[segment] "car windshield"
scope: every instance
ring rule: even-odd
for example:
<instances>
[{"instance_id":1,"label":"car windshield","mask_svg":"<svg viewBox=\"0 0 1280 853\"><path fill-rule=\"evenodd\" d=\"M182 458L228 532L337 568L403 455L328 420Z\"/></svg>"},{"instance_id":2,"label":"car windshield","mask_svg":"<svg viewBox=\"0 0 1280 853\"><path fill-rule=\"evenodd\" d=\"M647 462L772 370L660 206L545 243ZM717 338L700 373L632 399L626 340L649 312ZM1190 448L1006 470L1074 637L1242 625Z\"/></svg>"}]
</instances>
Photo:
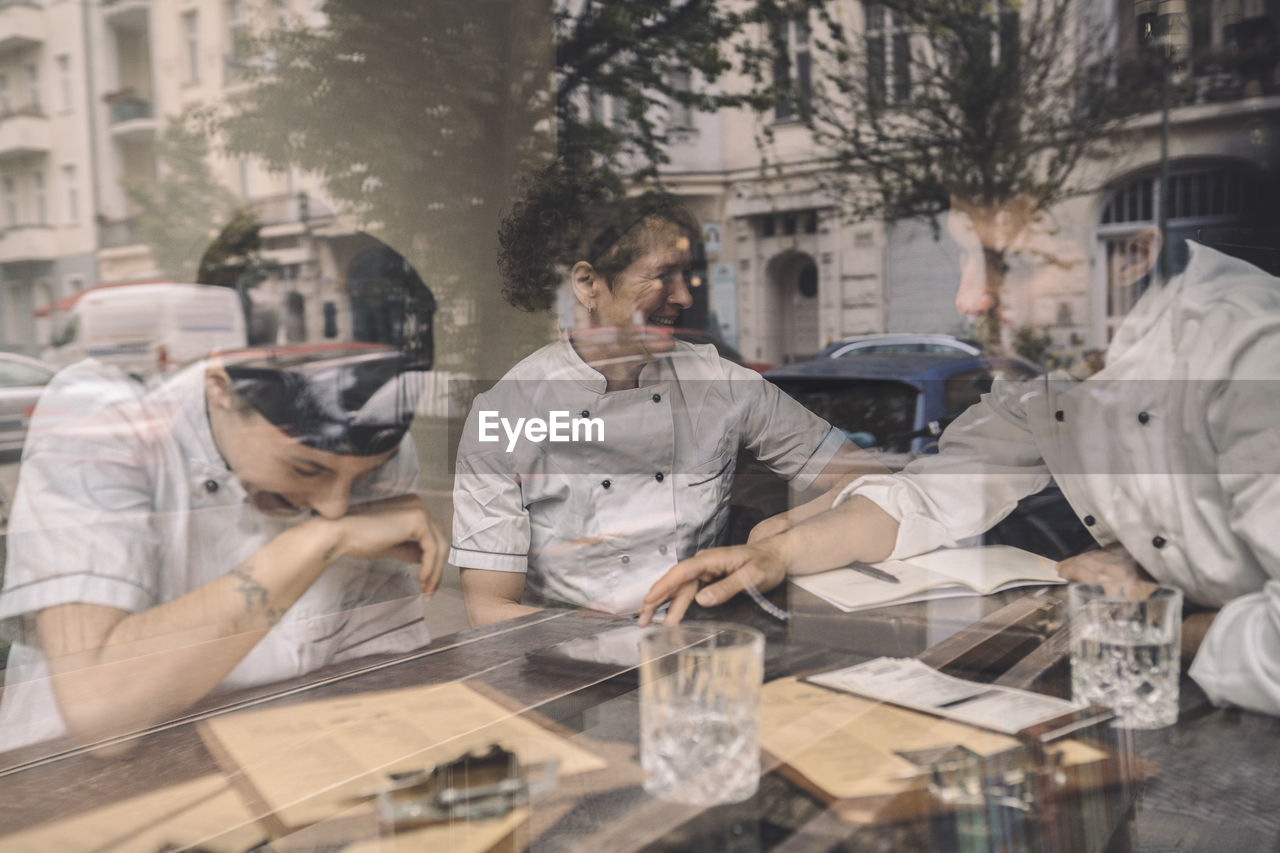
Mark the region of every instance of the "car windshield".
<instances>
[{"instance_id":1,"label":"car windshield","mask_svg":"<svg viewBox=\"0 0 1280 853\"><path fill-rule=\"evenodd\" d=\"M838 379L826 380L787 381L779 384L786 393L845 433L854 443L865 448L873 448L887 452L904 453L909 451L914 429L918 392L913 386L895 381Z\"/></svg>"}]
</instances>

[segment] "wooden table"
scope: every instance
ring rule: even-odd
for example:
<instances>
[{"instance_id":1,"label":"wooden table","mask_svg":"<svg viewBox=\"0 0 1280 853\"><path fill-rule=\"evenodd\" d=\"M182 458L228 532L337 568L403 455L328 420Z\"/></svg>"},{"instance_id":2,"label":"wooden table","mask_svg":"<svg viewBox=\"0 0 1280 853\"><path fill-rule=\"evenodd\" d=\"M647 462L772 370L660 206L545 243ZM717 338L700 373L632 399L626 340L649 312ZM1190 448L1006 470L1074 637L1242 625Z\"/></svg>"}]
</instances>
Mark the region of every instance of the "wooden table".
<instances>
[{"instance_id":1,"label":"wooden table","mask_svg":"<svg viewBox=\"0 0 1280 853\"><path fill-rule=\"evenodd\" d=\"M0 836L219 771L197 732L198 722L218 714L463 678L597 742L615 742L625 754L637 743L638 707L634 675L602 680L597 673L542 665L525 653L623 624L619 619L578 612L547 612L437 639L424 650L396 657L373 658L322 670L303 679L216 698L172 723L138 736L127 756L101 758L66 742L55 742L0 755ZM1007 849L1260 850L1274 850L1280 841L1280 773L1280 721L1235 710L1214 710L1184 677L1181 722L1175 727L1126 739L1122 745L1161 770L1141 785L1110 790L1089 805L1089 815L1069 815L1074 834L1046 836L1030 823L1000 836ZM794 586L770 597L792 613L789 623L774 619L744 599L708 615L759 627L767 636L766 680L883 655L914 655L954 673L1063 694L1065 689L1059 594L1053 592L942 601L843 615ZM703 810L656 802L633 783L584 796L539 829L535 849L651 850L901 850L988 849L989 839L966 836L953 819L936 817L887 825L854 827L835 819L822 803L778 773L767 773L756 796L746 803Z\"/></svg>"}]
</instances>

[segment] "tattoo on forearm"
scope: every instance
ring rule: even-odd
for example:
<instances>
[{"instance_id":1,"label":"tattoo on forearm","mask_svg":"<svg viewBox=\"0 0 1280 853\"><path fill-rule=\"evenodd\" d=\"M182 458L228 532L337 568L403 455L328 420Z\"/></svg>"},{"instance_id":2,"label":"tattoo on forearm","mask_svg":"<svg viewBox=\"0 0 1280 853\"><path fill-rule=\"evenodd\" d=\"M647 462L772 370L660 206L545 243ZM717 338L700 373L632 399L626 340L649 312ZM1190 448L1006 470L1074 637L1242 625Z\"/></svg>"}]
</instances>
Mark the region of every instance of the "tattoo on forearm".
<instances>
[{"instance_id":1,"label":"tattoo on forearm","mask_svg":"<svg viewBox=\"0 0 1280 853\"><path fill-rule=\"evenodd\" d=\"M252 576L252 566L244 565L233 569L229 574L238 581L237 590L243 597L246 613L262 612L266 618L269 625L274 626L279 620L283 612L278 608L269 607L269 591Z\"/></svg>"}]
</instances>

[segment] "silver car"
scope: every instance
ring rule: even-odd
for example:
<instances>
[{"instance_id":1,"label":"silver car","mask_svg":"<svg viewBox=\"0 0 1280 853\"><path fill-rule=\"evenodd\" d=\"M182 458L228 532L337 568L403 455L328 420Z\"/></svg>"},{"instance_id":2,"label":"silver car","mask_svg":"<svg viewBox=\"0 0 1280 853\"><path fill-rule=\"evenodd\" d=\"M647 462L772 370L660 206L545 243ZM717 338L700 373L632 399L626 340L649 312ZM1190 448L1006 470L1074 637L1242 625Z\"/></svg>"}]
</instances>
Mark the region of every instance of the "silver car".
<instances>
[{"instance_id":1,"label":"silver car","mask_svg":"<svg viewBox=\"0 0 1280 853\"><path fill-rule=\"evenodd\" d=\"M883 333L854 336L830 345L819 353L819 357L843 358L855 355L880 354L926 353L954 354L976 356L983 355L980 346L973 342L945 334L923 333Z\"/></svg>"},{"instance_id":2,"label":"silver car","mask_svg":"<svg viewBox=\"0 0 1280 853\"><path fill-rule=\"evenodd\" d=\"M12 353L0 353L0 456L15 456L21 451L26 433L29 416L45 387L55 374L56 368L42 361Z\"/></svg>"}]
</instances>

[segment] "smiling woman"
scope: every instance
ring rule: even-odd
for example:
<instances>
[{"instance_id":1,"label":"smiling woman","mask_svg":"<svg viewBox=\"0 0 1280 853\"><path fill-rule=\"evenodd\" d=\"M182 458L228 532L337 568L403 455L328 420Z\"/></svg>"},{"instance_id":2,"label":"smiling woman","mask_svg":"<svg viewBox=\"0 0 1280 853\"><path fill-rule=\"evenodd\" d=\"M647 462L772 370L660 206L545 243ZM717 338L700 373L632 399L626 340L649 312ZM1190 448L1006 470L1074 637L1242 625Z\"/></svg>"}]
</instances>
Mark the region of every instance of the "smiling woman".
<instances>
[{"instance_id":1,"label":"smiling woman","mask_svg":"<svg viewBox=\"0 0 1280 853\"><path fill-rule=\"evenodd\" d=\"M505 296L514 305L531 310L550 307L552 293L567 284L583 311L582 324L517 364L493 389L476 398L458 450L454 498L454 533L450 561L459 567L469 616L477 624L511 617L531 609L523 604L587 607L619 613L635 612L652 582L682 556L718 541L727 528L729 494L739 450L747 450L799 489L833 484L843 473L880 467L857 460L841 433L744 367L722 359L711 345L688 345L672 333L704 275L698 221L678 199L656 193L602 206L557 163L537 174L500 229ZM550 411L570 412L602 424L598 442L509 441L506 449L483 431L486 424L521 423Z\"/></svg>"}]
</instances>

